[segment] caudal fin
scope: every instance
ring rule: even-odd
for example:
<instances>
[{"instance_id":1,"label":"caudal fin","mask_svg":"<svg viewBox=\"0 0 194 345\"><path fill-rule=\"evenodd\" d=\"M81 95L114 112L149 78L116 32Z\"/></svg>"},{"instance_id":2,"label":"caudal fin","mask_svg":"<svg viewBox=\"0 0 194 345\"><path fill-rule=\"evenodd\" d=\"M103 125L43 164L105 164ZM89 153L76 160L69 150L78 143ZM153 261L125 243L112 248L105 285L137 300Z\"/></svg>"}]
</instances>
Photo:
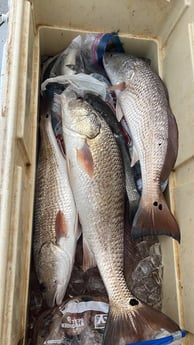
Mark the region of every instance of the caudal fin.
<instances>
[{"instance_id":1,"label":"caudal fin","mask_svg":"<svg viewBox=\"0 0 194 345\"><path fill-rule=\"evenodd\" d=\"M174 217L170 211L168 207L162 192L161 191L155 199L148 199L143 195L140 201L139 207L134 218L132 226L131 235L133 239L135 239L143 236L154 235L167 235L172 237L180 243L180 232L179 227Z\"/></svg>"},{"instance_id":2,"label":"caudal fin","mask_svg":"<svg viewBox=\"0 0 194 345\"><path fill-rule=\"evenodd\" d=\"M139 303L135 306L127 309L118 309L118 307L110 306L109 313L104 334L103 345L123 345L136 342L153 339L160 334L161 330L165 330L171 333L180 330L179 326L171 319L167 316L161 312L150 307L135 299L133 300Z\"/></svg>"}]
</instances>

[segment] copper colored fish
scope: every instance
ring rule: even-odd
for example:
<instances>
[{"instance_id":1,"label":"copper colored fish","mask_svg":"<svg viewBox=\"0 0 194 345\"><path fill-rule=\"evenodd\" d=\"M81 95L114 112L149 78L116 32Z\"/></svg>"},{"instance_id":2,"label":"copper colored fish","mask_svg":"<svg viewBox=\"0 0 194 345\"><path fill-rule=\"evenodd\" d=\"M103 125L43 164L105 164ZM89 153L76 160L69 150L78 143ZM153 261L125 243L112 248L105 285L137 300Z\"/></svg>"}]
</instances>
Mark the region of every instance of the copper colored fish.
<instances>
[{"instance_id":1,"label":"copper colored fish","mask_svg":"<svg viewBox=\"0 0 194 345\"><path fill-rule=\"evenodd\" d=\"M142 178L142 195L140 201L139 207L133 220L132 233L133 238L149 235L168 235L180 241L180 233L178 224L169 209L159 185L167 179L176 161L178 149L178 131L175 118L170 108L167 90L162 81L157 74L153 72L149 64L142 59L119 53L106 53L104 56L104 67L115 89L117 88L117 117L119 121L124 115L128 124L133 142L132 167L139 159L140 163Z\"/></svg>"},{"instance_id":2,"label":"copper colored fish","mask_svg":"<svg viewBox=\"0 0 194 345\"><path fill-rule=\"evenodd\" d=\"M61 96L62 106L62 119L70 181L75 199L83 234L84 268L87 269L97 264L99 270L108 294L110 307L103 341L103 345L119 345L154 338L162 328L170 332L180 330L176 323L160 312L144 304L130 293L123 274L124 239L124 206L125 184L123 168L118 146L111 130L101 116L86 102L70 93Z\"/></svg>"},{"instance_id":3,"label":"copper colored fish","mask_svg":"<svg viewBox=\"0 0 194 345\"><path fill-rule=\"evenodd\" d=\"M35 203L34 210L34 227L33 250L35 266L39 282L40 282L43 295L49 307L51 307L62 302L70 277L74 260L77 238L78 238L77 217L74 200L69 183L67 172L66 161L58 146L51 124L51 117L49 113L46 113L41 116L40 129L41 140L37 170L36 183Z\"/></svg>"},{"instance_id":4,"label":"copper colored fish","mask_svg":"<svg viewBox=\"0 0 194 345\"><path fill-rule=\"evenodd\" d=\"M131 162L129 151L126 144L121 128L120 124L117 119L113 111L108 104L105 103L100 97L89 93L85 95L84 99L93 106L94 109L99 112L109 126L113 133L119 147L121 154L124 169L125 177L125 184L127 195L129 202L129 210L130 218L134 218L133 217L137 210L139 202L139 194L136 187L133 172L130 166Z\"/></svg>"}]
</instances>

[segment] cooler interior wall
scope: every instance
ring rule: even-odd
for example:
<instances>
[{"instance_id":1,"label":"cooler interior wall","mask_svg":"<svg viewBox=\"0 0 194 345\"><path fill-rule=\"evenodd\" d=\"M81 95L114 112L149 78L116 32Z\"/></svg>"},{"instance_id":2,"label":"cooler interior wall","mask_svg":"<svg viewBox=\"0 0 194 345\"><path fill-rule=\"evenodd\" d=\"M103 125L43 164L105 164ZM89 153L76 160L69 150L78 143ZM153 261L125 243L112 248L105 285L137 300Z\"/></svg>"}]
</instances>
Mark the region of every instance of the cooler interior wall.
<instances>
[{"instance_id":1,"label":"cooler interior wall","mask_svg":"<svg viewBox=\"0 0 194 345\"><path fill-rule=\"evenodd\" d=\"M0 240L0 274L1 278L0 291L0 343L3 344L15 345L24 343L27 311L31 243L33 206L35 171L36 142L37 122L37 110L38 88L37 78L39 69L37 62L38 55L35 43L35 34L30 3L26 1L24 2L12 1L9 16L9 31L7 55L7 62L5 74L4 94L1 112L1 150L0 154L1 168L1 178L0 227L1 231Z\"/></svg>"},{"instance_id":2,"label":"cooler interior wall","mask_svg":"<svg viewBox=\"0 0 194 345\"><path fill-rule=\"evenodd\" d=\"M128 53L146 57L151 59L153 69L160 74L167 86L169 93L171 107L176 117L179 129L179 154L174 171L171 175L167 199L180 224L182 240L180 246L170 239L161 237L161 242L163 254L164 268L163 297L163 310L192 333L194 332L193 296L190 295L190 290L193 285L194 273L191 263L193 249L187 250L194 241L194 236L191 231L193 222L191 203L193 199L193 186L194 178L192 173L194 169L193 154L194 140L192 136L194 100L192 96L194 87L193 72L193 14L194 10L192 2L187 1L172 2L167 6L161 3L160 14L160 21L155 20L155 27L151 29L156 3L150 2L148 6L153 6L150 15L149 27L147 20L138 23L138 28L133 25L132 17L140 15L137 9L140 4L130 2L130 8L128 8L128 29L126 30L124 18L119 34L125 50ZM54 54L64 49L75 36L90 30L90 22L85 26L84 17L82 24L83 30L77 30L78 23L72 21L70 27L57 28L43 26L40 30L40 55ZM94 24L92 31L96 31L99 25L98 18L91 16ZM112 31L111 22L106 18L106 31ZM44 14L40 12L37 20L44 22ZM124 8L121 7L118 14L119 19ZM105 25L105 18L101 16L102 23ZM52 36L53 44L49 43ZM100 8L96 4L95 10ZM61 22L59 17L57 24ZM91 7L91 14L94 9ZM134 34L134 27L137 32ZM101 15L103 11L101 7Z\"/></svg>"}]
</instances>

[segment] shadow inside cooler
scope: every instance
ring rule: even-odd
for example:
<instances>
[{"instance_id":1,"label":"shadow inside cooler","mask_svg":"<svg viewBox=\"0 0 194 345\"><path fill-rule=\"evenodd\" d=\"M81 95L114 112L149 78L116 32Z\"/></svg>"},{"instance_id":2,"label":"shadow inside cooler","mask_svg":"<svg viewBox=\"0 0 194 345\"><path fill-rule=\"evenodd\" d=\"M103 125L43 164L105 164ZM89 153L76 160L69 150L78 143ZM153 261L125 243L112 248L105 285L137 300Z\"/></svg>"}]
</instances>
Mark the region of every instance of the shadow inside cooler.
<instances>
[{"instance_id":1,"label":"shadow inside cooler","mask_svg":"<svg viewBox=\"0 0 194 345\"><path fill-rule=\"evenodd\" d=\"M153 300L148 291L148 286L146 287L145 298L145 302L159 309L162 307L162 311L183 327L182 311L181 307L177 305L177 297L180 302L180 297L177 285L177 279L179 279L179 272L177 267L179 266L178 249L178 245L171 239L160 235L159 242L157 237L153 238L146 238L145 241L136 241L136 251L139 261L148 259L149 255L154 252L154 257L157 261L158 266L151 269L149 273L156 282L157 295L156 300ZM57 321L57 313L60 314L57 308L49 310L42 298L40 286L37 279L32 258L31 266L28 308L26 345L36 344L31 342L35 337L38 345L38 339L41 344L48 334L51 320L54 316ZM84 301L99 300L104 302L108 302L106 291L102 282L97 268L92 269L85 273L81 270L82 244L81 237L78 242L78 247L75 261L77 262L73 270L73 276L70 280L64 300L65 301L74 297ZM126 34L119 34L125 53L150 59L152 69L162 77L163 75L163 66L164 48L159 40L145 37L132 37ZM40 61L44 56L53 56L63 51L77 35L85 32L65 29L49 28L44 27L39 30ZM169 204L174 207L173 195L174 177L173 173L169 180L169 186L164 194ZM141 299L144 284L143 279L146 277L141 276L139 284L140 294ZM137 271L138 259L134 264L131 274ZM102 338L103 330L100 330L98 342ZM94 286L90 289L87 284L91 284L96 284L96 291ZM66 341L70 341L73 333L69 332L69 337ZM130 285L132 284L131 277L128 277ZM59 327L56 320L56 325L51 327ZM37 147L37 154L39 147L39 141ZM134 285L134 295L135 293L135 283ZM62 317L58 315L60 321ZM139 271L141 271L141 265Z\"/></svg>"}]
</instances>

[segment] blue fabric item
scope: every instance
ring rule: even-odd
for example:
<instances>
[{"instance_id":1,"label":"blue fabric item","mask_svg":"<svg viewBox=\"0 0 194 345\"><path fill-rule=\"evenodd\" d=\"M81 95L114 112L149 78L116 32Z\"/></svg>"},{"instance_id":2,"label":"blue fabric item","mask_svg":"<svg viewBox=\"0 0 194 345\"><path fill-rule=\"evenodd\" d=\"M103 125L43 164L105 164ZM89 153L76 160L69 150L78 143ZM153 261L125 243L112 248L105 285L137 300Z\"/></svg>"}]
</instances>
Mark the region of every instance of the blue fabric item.
<instances>
[{"instance_id":1,"label":"blue fabric item","mask_svg":"<svg viewBox=\"0 0 194 345\"><path fill-rule=\"evenodd\" d=\"M119 52L124 52L124 50L119 38L119 36L115 33L108 33L103 35L97 47L97 52L96 50L98 61L99 64L102 65L102 58L106 50L106 48L111 39L115 47L114 51Z\"/></svg>"},{"instance_id":2,"label":"blue fabric item","mask_svg":"<svg viewBox=\"0 0 194 345\"><path fill-rule=\"evenodd\" d=\"M180 331L175 332L168 336L156 339L148 340L143 341L134 343L126 344L127 345L165 345L169 344L186 336L186 331L184 330Z\"/></svg>"}]
</instances>

